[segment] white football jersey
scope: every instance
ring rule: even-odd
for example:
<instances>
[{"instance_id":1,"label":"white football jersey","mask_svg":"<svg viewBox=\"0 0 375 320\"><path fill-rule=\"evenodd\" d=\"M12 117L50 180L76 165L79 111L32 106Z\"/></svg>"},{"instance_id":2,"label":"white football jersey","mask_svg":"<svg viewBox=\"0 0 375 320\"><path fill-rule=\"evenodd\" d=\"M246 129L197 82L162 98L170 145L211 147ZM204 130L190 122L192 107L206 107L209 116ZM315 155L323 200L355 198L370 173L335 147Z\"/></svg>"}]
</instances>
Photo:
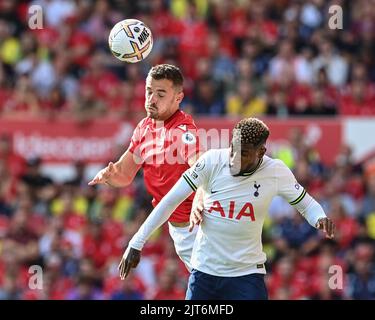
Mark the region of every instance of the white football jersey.
<instances>
[{"instance_id":1,"label":"white football jersey","mask_svg":"<svg viewBox=\"0 0 375 320\"><path fill-rule=\"evenodd\" d=\"M196 237L191 262L193 268L205 273L217 276L229 277L240 276L252 273L267 273L264 266L266 256L262 249L261 239L263 224L273 196L280 195L292 205L299 203L306 196L306 191L296 180L289 168L280 160L264 156L255 170L240 176L232 176L229 167L230 149L213 149L206 152L195 165L184 173L183 177L194 191L200 186L205 190L204 202L204 216Z\"/></svg>"}]
</instances>

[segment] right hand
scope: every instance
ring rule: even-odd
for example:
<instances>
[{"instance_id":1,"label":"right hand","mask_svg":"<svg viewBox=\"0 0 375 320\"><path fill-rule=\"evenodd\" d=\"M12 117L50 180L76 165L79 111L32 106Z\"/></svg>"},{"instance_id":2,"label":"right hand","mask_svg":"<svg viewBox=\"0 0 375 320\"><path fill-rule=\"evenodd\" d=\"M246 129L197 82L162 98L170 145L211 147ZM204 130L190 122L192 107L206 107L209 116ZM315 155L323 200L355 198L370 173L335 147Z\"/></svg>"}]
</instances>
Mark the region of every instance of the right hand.
<instances>
[{"instance_id":1,"label":"right hand","mask_svg":"<svg viewBox=\"0 0 375 320\"><path fill-rule=\"evenodd\" d=\"M114 164L111 162L110 162L107 167L106 167L98 172L94 178L87 184L90 185L90 186L98 184L106 184L110 185L109 179L116 173L116 170Z\"/></svg>"},{"instance_id":2,"label":"right hand","mask_svg":"<svg viewBox=\"0 0 375 320\"><path fill-rule=\"evenodd\" d=\"M203 220L203 215L202 215L204 208L203 202L202 204L201 202L195 203L193 201L192 211L191 209L190 220L189 231L190 233L193 229L195 225L199 225Z\"/></svg>"}]
</instances>

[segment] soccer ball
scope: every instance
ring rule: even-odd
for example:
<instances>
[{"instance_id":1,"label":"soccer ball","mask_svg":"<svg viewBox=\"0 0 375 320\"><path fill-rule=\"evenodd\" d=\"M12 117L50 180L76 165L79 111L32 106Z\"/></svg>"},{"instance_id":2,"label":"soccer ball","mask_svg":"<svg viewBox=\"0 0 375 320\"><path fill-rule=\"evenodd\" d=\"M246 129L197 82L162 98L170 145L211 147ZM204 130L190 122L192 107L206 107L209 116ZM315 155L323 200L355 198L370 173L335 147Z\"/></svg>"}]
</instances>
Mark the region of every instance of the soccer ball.
<instances>
[{"instance_id":1,"label":"soccer ball","mask_svg":"<svg viewBox=\"0 0 375 320\"><path fill-rule=\"evenodd\" d=\"M153 44L153 37L150 29L141 21L134 19L126 19L117 23L112 29L108 39L109 47L114 56L120 60L130 63L136 63L146 58L152 50Z\"/></svg>"}]
</instances>

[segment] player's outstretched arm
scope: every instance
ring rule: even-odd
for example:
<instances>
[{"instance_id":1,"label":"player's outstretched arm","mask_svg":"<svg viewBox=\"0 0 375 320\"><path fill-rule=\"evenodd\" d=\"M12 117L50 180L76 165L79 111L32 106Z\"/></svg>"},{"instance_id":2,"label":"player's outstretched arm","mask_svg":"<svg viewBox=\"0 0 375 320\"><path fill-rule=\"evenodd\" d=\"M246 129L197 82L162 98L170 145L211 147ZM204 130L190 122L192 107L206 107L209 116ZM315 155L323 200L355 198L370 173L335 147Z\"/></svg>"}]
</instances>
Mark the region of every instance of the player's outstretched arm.
<instances>
[{"instance_id":1,"label":"player's outstretched arm","mask_svg":"<svg viewBox=\"0 0 375 320\"><path fill-rule=\"evenodd\" d=\"M335 225L331 219L327 217L323 209L319 203L312 197L308 193L307 192L302 201L295 205L296 209L302 214L309 223L309 224L318 229L323 230L327 238L333 238L335 231Z\"/></svg>"},{"instance_id":2,"label":"player's outstretched arm","mask_svg":"<svg viewBox=\"0 0 375 320\"><path fill-rule=\"evenodd\" d=\"M119 265L120 278L123 279L127 276L131 268L134 268L138 265L143 247L146 242L153 232L168 220L168 219L177 207L187 198L193 193L193 190L183 177L181 177L174 186L154 209L130 241L127 248L124 253Z\"/></svg>"},{"instance_id":3,"label":"player's outstretched arm","mask_svg":"<svg viewBox=\"0 0 375 320\"><path fill-rule=\"evenodd\" d=\"M334 238L335 226L331 219L327 217L321 205L312 197L306 191L297 181L290 169L281 161L277 159L277 165L275 168L277 173L278 189L278 194L281 196L297 209L310 225L325 232L327 238Z\"/></svg>"},{"instance_id":4,"label":"player's outstretched arm","mask_svg":"<svg viewBox=\"0 0 375 320\"><path fill-rule=\"evenodd\" d=\"M132 153L127 150L116 163L109 162L108 166L99 171L96 175L88 184L90 186L98 184L105 184L114 187L125 187L129 185L133 180L135 176L141 165L135 159Z\"/></svg>"}]
</instances>

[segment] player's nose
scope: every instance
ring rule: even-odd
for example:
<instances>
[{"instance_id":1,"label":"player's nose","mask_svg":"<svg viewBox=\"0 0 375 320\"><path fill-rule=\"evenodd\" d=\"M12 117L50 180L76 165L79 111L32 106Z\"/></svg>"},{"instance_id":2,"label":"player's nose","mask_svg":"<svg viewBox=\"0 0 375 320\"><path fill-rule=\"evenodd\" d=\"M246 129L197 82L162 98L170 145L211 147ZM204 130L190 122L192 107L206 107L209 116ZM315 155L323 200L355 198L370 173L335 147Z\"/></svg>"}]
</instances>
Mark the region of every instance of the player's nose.
<instances>
[{"instance_id":1,"label":"player's nose","mask_svg":"<svg viewBox=\"0 0 375 320\"><path fill-rule=\"evenodd\" d=\"M157 96L153 94L150 96L149 102L151 106L155 107L157 100Z\"/></svg>"}]
</instances>

